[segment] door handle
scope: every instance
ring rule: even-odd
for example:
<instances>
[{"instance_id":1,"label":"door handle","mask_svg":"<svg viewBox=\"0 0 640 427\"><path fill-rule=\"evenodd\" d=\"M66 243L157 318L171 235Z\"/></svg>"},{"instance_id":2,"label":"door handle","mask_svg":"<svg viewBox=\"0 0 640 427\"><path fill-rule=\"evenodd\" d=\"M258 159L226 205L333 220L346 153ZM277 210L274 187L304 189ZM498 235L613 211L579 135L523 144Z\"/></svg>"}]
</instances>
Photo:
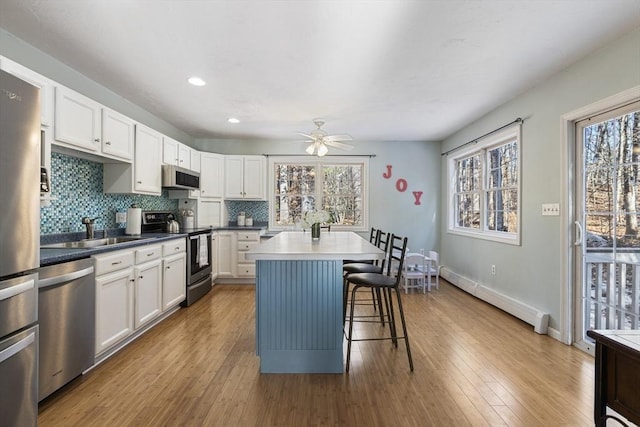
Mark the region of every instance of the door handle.
<instances>
[{"instance_id":1,"label":"door handle","mask_svg":"<svg viewBox=\"0 0 640 427\"><path fill-rule=\"evenodd\" d=\"M35 341L35 333L31 332L28 336L14 344L1 351L0 352L0 363L1 363L13 356L27 347Z\"/></svg>"},{"instance_id":2,"label":"door handle","mask_svg":"<svg viewBox=\"0 0 640 427\"><path fill-rule=\"evenodd\" d=\"M576 229L576 240L574 241L574 245L579 247L582 243L583 233L583 229L580 221L574 221L574 222Z\"/></svg>"},{"instance_id":3,"label":"door handle","mask_svg":"<svg viewBox=\"0 0 640 427\"><path fill-rule=\"evenodd\" d=\"M36 287L36 282L35 275L27 276L31 278L17 285L11 286L4 289L0 289L0 301L13 297Z\"/></svg>"}]
</instances>

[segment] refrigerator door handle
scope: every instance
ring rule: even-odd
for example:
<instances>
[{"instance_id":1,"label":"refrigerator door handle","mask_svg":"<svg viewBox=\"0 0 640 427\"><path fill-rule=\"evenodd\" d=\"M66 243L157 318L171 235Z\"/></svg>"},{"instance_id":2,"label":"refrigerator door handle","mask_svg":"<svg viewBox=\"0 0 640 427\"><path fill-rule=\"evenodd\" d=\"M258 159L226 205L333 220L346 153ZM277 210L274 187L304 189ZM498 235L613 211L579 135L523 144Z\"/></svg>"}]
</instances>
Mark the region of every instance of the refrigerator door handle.
<instances>
[{"instance_id":1,"label":"refrigerator door handle","mask_svg":"<svg viewBox=\"0 0 640 427\"><path fill-rule=\"evenodd\" d=\"M28 336L14 344L1 351L0 352L0 363L1 363L18 353L30 345L35 342L35 333L31 332Z\"/></svg>"},{"instance_id":2,"label":"refrigerator door handle","mask_svg":"<svg viewBox=\"0 0 640 427\"><path fill-rule=\"evenodd\" d=\"M0 301L10 298L27 291L35 288L35 282L36 284L35 278L32 277L31 279L24 282L4 289L0 289Z\"/></svg>"}]
</instances>

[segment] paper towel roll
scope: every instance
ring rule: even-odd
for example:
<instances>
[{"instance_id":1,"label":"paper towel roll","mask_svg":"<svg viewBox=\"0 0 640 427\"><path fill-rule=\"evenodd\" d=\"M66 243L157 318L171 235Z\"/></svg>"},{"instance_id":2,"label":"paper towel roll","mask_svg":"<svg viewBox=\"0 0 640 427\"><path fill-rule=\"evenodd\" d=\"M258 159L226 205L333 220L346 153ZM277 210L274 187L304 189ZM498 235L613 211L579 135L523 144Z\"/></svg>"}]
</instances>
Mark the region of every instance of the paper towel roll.
<instances>
[{"instance_id":1,"label":"paper towel roll","mask_svg":"<svg viewBox=\"0 0 640 427\"><path fill-rule=\"evenodd\" d=\"M127 216L126 229L125 234L130 235L137 235L141 234L142 208L129 208L127 211Z\"/></svg>"}]
</instances>

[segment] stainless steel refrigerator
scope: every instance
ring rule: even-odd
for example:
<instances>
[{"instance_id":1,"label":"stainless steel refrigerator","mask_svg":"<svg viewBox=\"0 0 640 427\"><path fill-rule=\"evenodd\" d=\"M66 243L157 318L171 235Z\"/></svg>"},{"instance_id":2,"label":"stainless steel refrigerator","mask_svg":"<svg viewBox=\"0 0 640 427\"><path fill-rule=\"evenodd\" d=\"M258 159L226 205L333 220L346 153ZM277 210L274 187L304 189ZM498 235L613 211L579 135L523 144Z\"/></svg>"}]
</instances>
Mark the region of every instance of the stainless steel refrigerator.
<instances>
[{"instance_id":1,"label":"stainless steel refrigerator","mask_svg":"<svg viewBox=\"0 0 640 427\"><path fill-rule=\"evenodd\" d=\"M40 208L39 204L40 164L40 104L39 89L5 72L0 69L0 201L2 208L0 212L0 418L3 425L29 426L37 424L38 382L38 341L37 308L38 295L37 282L39 262L39 226Z\"/></svg>"}]
</instances>

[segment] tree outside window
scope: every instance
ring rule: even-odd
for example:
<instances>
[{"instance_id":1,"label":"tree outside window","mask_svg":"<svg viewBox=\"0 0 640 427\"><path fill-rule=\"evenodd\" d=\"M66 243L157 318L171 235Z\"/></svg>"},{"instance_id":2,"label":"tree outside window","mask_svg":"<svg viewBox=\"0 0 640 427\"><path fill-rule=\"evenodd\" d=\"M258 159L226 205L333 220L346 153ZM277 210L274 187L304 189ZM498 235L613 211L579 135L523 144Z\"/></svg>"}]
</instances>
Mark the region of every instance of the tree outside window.
<instances>
[{"instance_id":1,"label":"tree outside window","mask_svg":"<svg viewBox=\"0 0 640 427\"><path fill-rule=\"evenodd\" d=\"M274 176L272 191L273 203L270 204L272 228L291 228L300 223L305 212L315 210L324 210L330 213L331 218L329 222L334 226L352 229L366 229L366 196L365 175L368 158L351 158L347 161L328 158L310 160L306 158L274 158L270 164Z\"/></svg>"},{"instance_id":2,"label":"tree outside window","mask_svg":"<svg viewBox=\"0 0 640 427\"><path fill-rule=\"evenodd\" d=\"M449 232L519 245L520 215L520 187L519 183L520 165L519 155L520 139L520 125L493 135L477 142L473 148L452 156L449 160L449 174L451 178L449 192L450 197Z\"/></svg>"}]
</instances>

